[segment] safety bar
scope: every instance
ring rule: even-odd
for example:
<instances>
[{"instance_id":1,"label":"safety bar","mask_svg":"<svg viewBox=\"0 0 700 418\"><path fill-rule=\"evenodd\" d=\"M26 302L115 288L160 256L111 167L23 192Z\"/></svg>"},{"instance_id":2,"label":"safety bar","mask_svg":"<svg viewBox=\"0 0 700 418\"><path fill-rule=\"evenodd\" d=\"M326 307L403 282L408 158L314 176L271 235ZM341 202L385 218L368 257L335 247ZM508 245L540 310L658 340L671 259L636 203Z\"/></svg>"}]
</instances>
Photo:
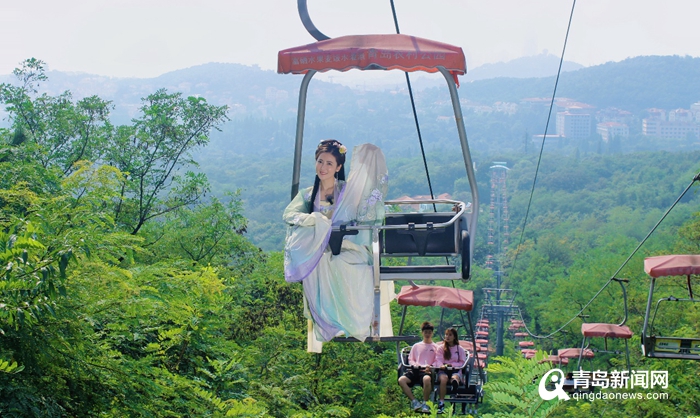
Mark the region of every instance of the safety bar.
<instances>
[{"instance_id":1,"label":"safety bar","mask_svg":"<svg viewBox=\"0 0 700 418\"><path fill-rule=\"evenodd\" d=\"M460 209L449 221L441 223L431 223L431 227L426 224L414 224L413 229L445 228L454 224L466 211L466 204L460 201L441 199L436 200L409 200L403 200L385 201L385 204L417 204L426 203L447 204L458 205ZM340 225L332 227L332 231L341 231L341 229L346 231L363 230L391 230L406 229L409 224L389 225L348 225Z\"/></svg>"},{"instance_id":2,"label":"safety bar","mask_svg":"<svg viewBox=\"0 0 700 418\"><path fill-rule=\"evenodd\" d=\"M457 370L461 370L467 367L469 362L470 361L472 357L471 353L470 353L465 350L465 352L467 356L463 364L459 367L458 368L452 367L452 369ZM406 350L412 348L410 347L404 347L401 352L401 362L404 367L414 367L411 365L406 363L405 360L404 355L403 355ZM431 365L431 368L437 371L441 370L445 370L440 367L432 367Z\"/></svg>"}]
</instances>

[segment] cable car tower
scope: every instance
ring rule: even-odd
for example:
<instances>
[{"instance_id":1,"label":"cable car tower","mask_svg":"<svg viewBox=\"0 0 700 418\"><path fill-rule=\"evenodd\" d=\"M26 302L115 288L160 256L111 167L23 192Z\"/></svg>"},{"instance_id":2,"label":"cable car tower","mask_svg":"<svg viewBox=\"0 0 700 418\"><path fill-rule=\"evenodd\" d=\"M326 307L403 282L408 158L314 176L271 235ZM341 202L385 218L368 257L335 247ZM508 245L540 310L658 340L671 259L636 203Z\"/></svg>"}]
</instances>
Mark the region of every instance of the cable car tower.
<instances>
[{"instance_id":1,"label":"cable car tower","mask_svg":"<svg viewBox=\"0 0 700 418\"><path fill-rule=\"evenodd\" d=\"M486 264L487 268L491 269L496 280L496 288L484 288L485 298L482 308L481 319L488 319L490 323L495 323L497 331L496 348L496 355L503 355L503 344L504 324L507 318L520 318L519 308L514 305L514 291L502 288L503 276L502 265L505 249L508 245L510 236L508 224L509 219L506 181L508 169L505 162L494 162L491 168L491 184L488 229L488 252Z\"/></svg>"}]
</instances>

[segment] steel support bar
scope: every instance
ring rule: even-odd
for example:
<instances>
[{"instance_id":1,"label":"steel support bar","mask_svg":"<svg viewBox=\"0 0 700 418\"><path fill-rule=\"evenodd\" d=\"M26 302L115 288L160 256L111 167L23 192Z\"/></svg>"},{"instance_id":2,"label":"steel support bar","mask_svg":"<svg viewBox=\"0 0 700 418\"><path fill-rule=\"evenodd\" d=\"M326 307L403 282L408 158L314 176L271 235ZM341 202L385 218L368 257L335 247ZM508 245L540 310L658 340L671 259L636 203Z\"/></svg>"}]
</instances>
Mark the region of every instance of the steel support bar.
<instances>
[{"instance_id":1,"label":"steel support bar","mask_svg":"<svg viewBox=\"0 0 700 418\"><path fill-rule=\"evenodd\" d=\"M479 211L478 184L477 184L473 164L471 157L460 103L456 85L452 75L448 70L443 67L438 67L446 80L449 89L455 116L455 120L460 140L465 166L467 173L472 199L472 210L470 216L469 226L470 244L470 265L473 258L474 247L477 227L477 219Z\"/></svg>"},{"instance_id":2,"label":"steel support bar","mask_svg":"<svg viewBox=\"0 0 700 418\"><path fill-rule=\"evenodd\" d=\"M299 97L297 121L295 146L292 184L290 200L294 198L298 192L299 188L300 175L304 125L307 93L310 80L316 74L316 70L310 70L304 77L301 84Z\"/></svg>"}]
</instances>

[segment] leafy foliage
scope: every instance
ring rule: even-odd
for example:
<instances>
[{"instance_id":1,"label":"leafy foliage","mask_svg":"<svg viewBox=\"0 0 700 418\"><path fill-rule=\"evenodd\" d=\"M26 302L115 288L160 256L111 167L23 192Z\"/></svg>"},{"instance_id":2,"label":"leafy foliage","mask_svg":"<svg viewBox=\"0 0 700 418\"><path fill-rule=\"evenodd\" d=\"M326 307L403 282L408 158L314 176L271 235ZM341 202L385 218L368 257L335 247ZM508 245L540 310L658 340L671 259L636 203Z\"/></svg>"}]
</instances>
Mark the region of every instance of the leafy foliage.
<instances>
[{"instance_id":1,"label":"leafy foliage","mask_svg":"<svg viewBox=\"0 0 700 418\"><path fill-rule=\"evenodd\" d=\"M38 93L38 84L47 82L42 61L31 59L16 71L19 85L0 84L0 99L8 111L12 128L0 130L0 404L2 417L55 417L132 416L136 417L315 416L364 417L412 416L396 381L394 345L328 343L320 355L307 354L302 287L284 282L281 252L264 252L250 242L252 232L279 244L275 220L288 198L288 189L268 168L289 164L278 157L262 161L236 156L234 174L208 177L195 171L193 151L208 144L210 134L226 120L226 108L161 90L147 96L131 124L113 127L109 121L110 104L96 97L74 101L69 91L55 96ZM518 291L520 306L531 331L553 330L588 301L663 212L696 169L698 153L641 153L633 155L584 154L569 158L546 154L531 216L519 249L512 242L504 262L508 284ZM696 413L698 365L645 359L633 350L633 368L670 371L669 402L546 404L533 395L532 379L543 370L538 364L513 357L490 362L484 413L494 415L551 416L604 416L611 411L626 416L665 416ZM696 193L686 197L642 251L647 254L699 248ZM531 155L505 155L510 164L511 223L519 233L535 161ZM628 278L629 326L639 330L646 296L640 253L621 274ZM462 169L443 153L433 152L428 157L440 167L435 185L457 197L466 195ZM423 181L413 169L417 159L393 158L393 194L423 194ZM620 290L610 287L586 311L592 321L618 320L623 314ZM492 285L492 273L481 266L489 250L478 235L473 282L455 284L475 291ZM581 344L577 321L543 345L546 350ZM698 333L699 313L676 309L666 315L678 319L676 332ZM423 319L439 321L439 309L410 310L404 327L415 330ZM477 163L481 196L488 195L488 157ZM602 355L594 360L597 368L621 367L620 358ZM266 127L272 136L286 130L282 123ZM446 313L445 322L460 323L460 313ZM332 125L317 124L316 132L331 131ZM245 219L244 209L256 211L255 218ZM384 109L374 116L378 121L387 115ZM270 120L248 121L252 127Z\"/></svg>"}]
</instances>

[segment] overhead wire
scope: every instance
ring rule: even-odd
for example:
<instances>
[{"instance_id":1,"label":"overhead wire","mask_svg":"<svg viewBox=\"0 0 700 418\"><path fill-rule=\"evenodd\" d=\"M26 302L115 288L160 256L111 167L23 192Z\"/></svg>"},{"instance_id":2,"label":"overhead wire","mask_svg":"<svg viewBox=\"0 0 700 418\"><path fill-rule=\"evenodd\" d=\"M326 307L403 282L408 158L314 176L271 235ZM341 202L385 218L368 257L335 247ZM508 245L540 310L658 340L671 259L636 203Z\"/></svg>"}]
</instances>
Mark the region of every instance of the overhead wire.
<instances>
[{"instance_id":1,"label":"overhead wire","mask_svg":"<svg viewBox=\"0 0 700 418\"><path fill-rule=\"evenodd\" d=\"M602 292L611 282L621 280L617 276L654 232L667 216L691 188L695 182L700 181L700 172L695 175L689 184L662 216L645 237L640 242L637 246L610 278L592 298L570 319L566 323L556 330L549 334L544 336L535 335L525 326L526 330L531 337L540 339L549 338L561 331L582 314L585 310ZM627 316L627 312L625 312L625 320Z\"/></svg>"},{"instance_id":2,"label":"overhead wire","mask_svg":"<svg viewBox=\"0 0 700 418\"><path fill-rule=\"evenodd\" d=\"M408 72L404 72L411 103L413 115L418 137L423 161L424 167L426 174L431 200L434 199L434 195L431 181L426 158L420 127L418 119L412 87ZM390 0L392 12L396 33L400 35L400 32L394 1ZM437 212L435 203L433 203L433 210Z\"/></svg>"},{"instance_id":3,"label":"overhead wire","mask_svg":"<svg viewBox=\"0 0 700 418\"><path fill-rule=\"evenodd\" d=\"M570 30L576 4L576 0L573 0L569 19L561 56L554 86L552 97L550 103L548 115L545 127L545 130L541 145L530 194L521 232L520 239L516 247L516 251L511 269L511 275L515 268L520 250L522 244L531 207L538 175L551 118L551 116L555 99L564 59L566 48L568 41Z\"/></svg>"},{"instance_id":4,"label":"overhead wire","mask_svg":"<svg viewBox=\"0 0 700 418\"><path fill-rule=\"evenodd\" d=\"M511 275L515 268L520 250L523 240L531 207L538 175L540 167L554 103L560 77L574 13L577 0L573 0L560 60L551 100L543 138L539 154L525 216L524 218L519 241L516 250L514 260L511 266ZM525 324L525 331L533 338L542 339L550 338L554 335L560 332L583 313L590 305L607 287L612 281L618 281L622 287L622 291L626 299L626 294L624 286L617 276L633 257L676 205L682 198L696 181L700 181L700 173L698 173L682 193L632 252L612 276L580 310L560 327L554 331L544 336L533 334ZM625 315L623 321L620 325L625 324L627 317L627 306L625 306ZM521 311L519 313L520 319L524 322ZM516 292L513 300L518 296Z\"/></svg>"}]
</instances>

